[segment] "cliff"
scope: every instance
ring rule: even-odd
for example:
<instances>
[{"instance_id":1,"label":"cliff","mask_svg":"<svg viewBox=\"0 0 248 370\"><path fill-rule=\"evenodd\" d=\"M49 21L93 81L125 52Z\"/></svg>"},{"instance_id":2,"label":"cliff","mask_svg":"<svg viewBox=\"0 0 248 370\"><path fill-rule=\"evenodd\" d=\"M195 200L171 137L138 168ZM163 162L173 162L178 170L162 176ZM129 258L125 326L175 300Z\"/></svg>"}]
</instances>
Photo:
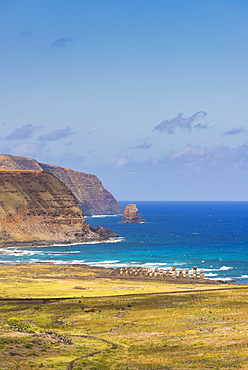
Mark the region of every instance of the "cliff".
<instances>
[{"instance_id":1,"label":"cliff","mask_svg":"<svg viewBox=\"0 0 248 370\"><path fill-rule=\"evenodd\" d=\"M85 215L90 215L97 214L101 215L105 214L109 215L114 214L121 214L123 211L111 193L106 190L99 179L94 175L81 172L57 166L40 163L33 159L23 157L7 155L0 155L0 168L12 170L28 170L45 171L50 172L56 176L60 180L71 190L84 214Z\"/></svg>"},{"instance_id":2,"label":"cliff","mask_svg":"<svg viewBox=\"0 0 248 370\"><path fill-rule=\"evenodd\" d=\"M78 201L80 207L83 211L85 215L91 215L95 214L102 215L119 214L123 212L121 208L110 192L105 189L100 181L95 175L83 173L81 172L65 168L51 165L44 164L40 164L43 170L53 173L55 176L65 183L66 186L71 190Z\"/></svg>"},{"instance_id":3,"label":"cliff","mask_svg":"<svg viewBox=\"0 0 248 370\"><path fill-rule=\"evenodd\" d=\"M121 222L124 223L145 223L146 221L139 216L137 206L134 204L129 204L125 207L123 216Z\"/></svg>"},{"instance_id":4,"label":"cliff","mask_svg":"<svg viewBox=\"0 0 248 370\"><path fill-rule=\"evenodd\" d=\"M35 244L66 243L104 240L118 235L104 228L93 228L87 224L84 218L75 198L70 190L58 179L53 175L44 171L2 170L0 172L0 243L9 244L13 243L18 244Z\"/></svg>"}]
</instances>

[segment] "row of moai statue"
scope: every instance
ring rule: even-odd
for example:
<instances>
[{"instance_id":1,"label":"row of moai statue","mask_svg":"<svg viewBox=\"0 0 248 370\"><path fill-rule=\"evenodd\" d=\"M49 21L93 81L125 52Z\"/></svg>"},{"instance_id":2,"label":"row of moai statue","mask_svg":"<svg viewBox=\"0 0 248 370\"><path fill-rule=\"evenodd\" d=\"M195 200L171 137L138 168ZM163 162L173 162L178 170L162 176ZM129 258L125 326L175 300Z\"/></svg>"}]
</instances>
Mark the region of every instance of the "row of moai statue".
<instances>
[{"instance_id":1,"label":"row of moai statue","mask_svg":"<svg viewBox=\"0 0 248 370\"><path fill-rule=\"evenodd\" d=\"M171 271L168 269L164 270L164 269L153 268L131 267L120 268L120 275L123 276L134 276L147 277L168 278L173 279L177 278L186 279L192 278L195 279L199 279L203 280L205 276L204 275L204 271L200 269L200 273L197 272L197 267L195 267L194 265L192 275L187 267L184 272L181 268L178 272L176 266L172 266Z\"/></svg>"}]
</instances>

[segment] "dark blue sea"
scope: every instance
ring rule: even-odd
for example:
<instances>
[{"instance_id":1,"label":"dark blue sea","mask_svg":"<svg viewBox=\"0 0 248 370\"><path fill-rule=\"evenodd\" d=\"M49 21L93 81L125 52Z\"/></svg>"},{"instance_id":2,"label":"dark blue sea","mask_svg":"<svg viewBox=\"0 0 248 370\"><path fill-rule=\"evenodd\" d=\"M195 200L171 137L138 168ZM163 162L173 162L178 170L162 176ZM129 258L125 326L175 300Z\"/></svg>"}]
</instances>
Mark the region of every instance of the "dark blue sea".
<instances>
[{"instance_id":1,"label":"dark blue sea","mask_svg":"<svg viewBox=\"0 0 248 370\"><path fill-rule=\"evenodd\" d=\"M234 280L239 284L248 282L248 202L198 202L154 201L135 202L119 202L123 209L127 203L135 203L138 207L140 216L146 219L147 223L137 224L120 224L121 216L95 216L86 218L87 222L94 226L102 226L110 228L120 236L111 242L84 244L78 244L66 246L55 245L46 247L18 248L11 248L0 251L5 253L0 255L0 264L48 262L56 264L78 263L110 267L137 266L168 268L175 265L183 269L196 266L200 269L204 269L206 277L213 279L228 281Z\"/></svg>"}]
</instances>

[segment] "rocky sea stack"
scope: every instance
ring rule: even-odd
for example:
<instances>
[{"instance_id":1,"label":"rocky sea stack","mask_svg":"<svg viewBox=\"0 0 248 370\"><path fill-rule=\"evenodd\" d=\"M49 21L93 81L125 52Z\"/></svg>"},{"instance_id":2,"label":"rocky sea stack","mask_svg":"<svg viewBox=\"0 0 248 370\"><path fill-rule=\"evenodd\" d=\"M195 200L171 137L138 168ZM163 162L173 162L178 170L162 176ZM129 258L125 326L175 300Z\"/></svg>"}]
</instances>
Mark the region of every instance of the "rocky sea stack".
<instances>
[{"instance_id":1,"label":"rocky sea stack","mask_svg":"<svg viewBox=\"0 0 248 370\"><path fill-rule=\"evenodd\" d=\"M145 223L146 221L144 219L140 217L138 213L138 209L136 205L134 204L128 204L125 208L123 216L121 222L124 223Z\"/></svg>"}]
</instances>

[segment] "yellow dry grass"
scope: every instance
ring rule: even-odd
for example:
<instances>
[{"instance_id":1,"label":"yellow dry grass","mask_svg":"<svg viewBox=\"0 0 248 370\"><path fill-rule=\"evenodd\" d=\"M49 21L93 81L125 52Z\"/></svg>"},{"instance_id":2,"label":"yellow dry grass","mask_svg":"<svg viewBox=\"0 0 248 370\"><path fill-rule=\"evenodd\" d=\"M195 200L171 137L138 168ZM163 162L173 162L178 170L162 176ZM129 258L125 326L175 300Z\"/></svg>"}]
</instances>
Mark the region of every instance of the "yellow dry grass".
<instances>
[{"instance_id":1,"label":"yellow dry grass","mask_svg":"<svg viewBox=\"0 0 248 370\"><path fill-rule=\"evenodd\" d=\"M85 266L28 265L30 266L5 266L1 268L0 281L0 294L2 298L7 295L13 298L36 298L36 301L23 299L23 301L1 301L0 306L0 349L1 355L0 370L27 370L50 369L67 370L71 361L73 370L152 370L165 369L169 370L186 369L248 369L248 291L247 286L237 288L230 286L221 286L224 290L219 290L219 285L183 285L152 281L131 281L97 277L102 270ZM35 327L36 333L20 333L9 326L8 321L12 316ZM37 297L59 297L78 297L73 299L52 301L39 299ZM62 335L71 339L73 343L68 345L60 339ZM60 336L56 339L43 331L55 332ZM203 290L212 288L212 291Z\"/></svg>"}]
</instances>

